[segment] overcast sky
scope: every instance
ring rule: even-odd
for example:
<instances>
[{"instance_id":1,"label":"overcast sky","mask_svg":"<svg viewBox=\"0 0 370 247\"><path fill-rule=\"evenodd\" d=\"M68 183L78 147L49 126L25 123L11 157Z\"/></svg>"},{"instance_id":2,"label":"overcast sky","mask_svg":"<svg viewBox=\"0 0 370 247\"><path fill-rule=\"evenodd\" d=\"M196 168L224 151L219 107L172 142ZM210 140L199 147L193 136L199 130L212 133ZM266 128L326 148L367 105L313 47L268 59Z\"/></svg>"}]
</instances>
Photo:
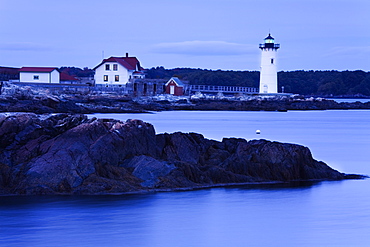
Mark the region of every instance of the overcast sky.
<instances>
[{"instance_id":1,"label":"overcast sky","mask_svg":"<svg viewBox=\"0 0 370 247\"><path fill-rule=\"evenodd\" d=\"M167 68L183 67L230 70L259 70L260 56L259 45L270 31L276 42L282 46L278 51L278 69L286 71L299 70L370 70L370 0L134 0L106 0L102 1L92 0L0 0L0 66L20 67L25 66L62 66L93 67L100 63L102 57L117 56L125 56L126 52L137 57L145 68L160 66Z\"/></svg>"}]
</instances>

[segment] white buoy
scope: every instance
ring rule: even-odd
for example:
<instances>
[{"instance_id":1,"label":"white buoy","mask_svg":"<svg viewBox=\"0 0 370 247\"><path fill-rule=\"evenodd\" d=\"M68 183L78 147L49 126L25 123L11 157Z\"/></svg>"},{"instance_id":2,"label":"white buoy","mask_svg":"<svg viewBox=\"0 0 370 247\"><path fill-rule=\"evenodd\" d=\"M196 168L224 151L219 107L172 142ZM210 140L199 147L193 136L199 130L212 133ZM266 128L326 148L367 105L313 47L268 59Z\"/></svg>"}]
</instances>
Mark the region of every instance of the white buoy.
<instances>
[{"instance_id":1,"label":"white buoy","mask_svg":"<svg viewBox=\"0 0 370 247\"><path fill-rule=\"evenodd\" d=\"M261 131L260 130L256 130L256 134L260 134Z\"/></svg>"}]
</instances>

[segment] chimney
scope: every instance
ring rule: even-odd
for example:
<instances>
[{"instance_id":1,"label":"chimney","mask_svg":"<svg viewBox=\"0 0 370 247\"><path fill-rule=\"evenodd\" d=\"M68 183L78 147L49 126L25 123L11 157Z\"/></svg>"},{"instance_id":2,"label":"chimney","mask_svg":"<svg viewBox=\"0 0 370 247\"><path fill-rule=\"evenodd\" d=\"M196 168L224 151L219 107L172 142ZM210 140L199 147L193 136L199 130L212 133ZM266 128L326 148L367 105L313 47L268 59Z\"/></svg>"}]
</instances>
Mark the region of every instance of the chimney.
<instances>
[{"instance_id":1,"label":"chimney","mask_svg":"<svg viewBox=\"0 0 370 247\"><path fill-rule=\"evenodd\" d=\"M126 57L128 57L128 53L126 53Z\"/></svg>"}]
</instances>

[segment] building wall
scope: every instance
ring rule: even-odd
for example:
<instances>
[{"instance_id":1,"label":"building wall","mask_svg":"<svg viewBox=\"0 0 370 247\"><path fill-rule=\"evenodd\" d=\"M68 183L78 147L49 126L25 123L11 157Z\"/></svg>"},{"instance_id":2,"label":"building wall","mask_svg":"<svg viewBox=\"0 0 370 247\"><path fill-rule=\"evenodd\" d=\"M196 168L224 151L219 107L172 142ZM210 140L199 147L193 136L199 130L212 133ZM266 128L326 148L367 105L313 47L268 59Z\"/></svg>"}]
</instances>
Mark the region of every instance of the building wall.
<instances>
[{"instance_id":1,"label":"building wall","mask_svg":"<svg viewBox=\"0 0 370 247\"><path fill-rule=\"evenodd\" d=\"M277 93L277 73L276 60L277 50L272 48L264 48L266 49L262 49L261 62L260 84L260 93Z\"/></svg>"},{"instance_id":2,"label":"building wall","mask_svg":"<svg viewBox=\"0 0 370 247\"><path fill-rule=\"evenodd\" d=\"M59 72L55 70L54 69L51 73L45 72L20 72L20 82L24 82L41 83L59 83ZM34 78L38 76L38 79Z\"/></svg>"},{"instance_id":3,"label":"building wall","mask_svg":"<svg viewBox=\"0 0 370 247\"><path fill-rule=\"evenodd\" d=\"M161 94L165 93L166 89L165 84L166 84L166 80L160 79L132 79L127 85L126 83L127 93L136 96L145 96L143 95L149 96Z\"/></svg>"},{"instance_id":4,"label":"building wall","mask_svg":"<svg viewBox=\"0 0 370 247\"><path fill-rule=\"evenodd\" d=\"M96 68L95 73L94 80L95 78L95 84L103 84L120 85L127 84L129 79L130 75L132 75L132 71L131 73L123 66L118 63L114 62L107 62ZM116 64L117 66L117 71L113 71L113 65ZM117 75L119 76L119 80L117 83L115 80L115 76ZM108 76L108 81L104 81L104 75ZM109 65L110 70L106 70L106 64L110 64Z\"/></svg>"}]
</instances>

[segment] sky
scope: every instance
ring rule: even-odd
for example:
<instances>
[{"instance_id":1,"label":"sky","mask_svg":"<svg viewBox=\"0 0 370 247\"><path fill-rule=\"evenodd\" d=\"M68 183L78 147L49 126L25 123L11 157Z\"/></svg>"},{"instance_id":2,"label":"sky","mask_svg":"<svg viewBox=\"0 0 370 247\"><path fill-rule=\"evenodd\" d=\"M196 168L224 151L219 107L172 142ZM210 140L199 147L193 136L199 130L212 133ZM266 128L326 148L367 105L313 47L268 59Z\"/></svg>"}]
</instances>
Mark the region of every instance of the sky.
<instances>
[{"instance_id":1,"label":"sky","mask_svg":"<svg viewBox=\"0 0 370 247\"><path fill-rule=\"evenodd\" d=\"M259 45L270 32L280 46L276 63L279 71L310 70L359 70L370 71L370 0L203 0L103 0L0 0L0 66L14 67L31 66L50 66L54 67L69 66L94 68L102 59L112 56L123 56L127 53L138 58L144 68L163 66L167 68L192 68L251 71L260 70L260 55Z\"/></svg>"}]
</instances>

